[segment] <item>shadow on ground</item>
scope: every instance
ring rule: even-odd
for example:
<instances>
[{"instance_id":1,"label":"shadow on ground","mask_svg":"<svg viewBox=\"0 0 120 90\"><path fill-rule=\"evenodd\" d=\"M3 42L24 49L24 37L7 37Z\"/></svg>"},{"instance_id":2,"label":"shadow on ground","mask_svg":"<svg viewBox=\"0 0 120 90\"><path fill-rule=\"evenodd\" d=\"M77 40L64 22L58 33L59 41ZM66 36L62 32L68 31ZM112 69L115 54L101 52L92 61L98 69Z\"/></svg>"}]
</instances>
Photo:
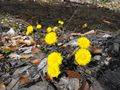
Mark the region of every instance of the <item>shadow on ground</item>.
<instances>
[{"instance_id":1,"label":"shadow on ground","mask_svg":"<svg viewBox=\"0 0 120 90\"><path fill-rule=\"evenodd\" d=\"M69 3L63 3L51 5L47 4L43 4L41 5L37 3L33 3L31 2L27 3L23 3L19 2L20 3L0 3L0 13L4 14L8 14L18 17L16 18L21 18L25 20L30 23L35 25L37 21L38 22L42 23L45 26L51 25L55 25L57 22L57 20L61 19L65 21L65 23L68 23L69 18L71 17L75 10L76 10L76 12L70 23L67 25L66 30L74 31L72 30L79 31L84 31L94 29L96 30L97 29L105 30L114 31L118 30L120 27L120 17L119 13L112 11L106 8L97 7L97 6L89 4L85 4ZM82 28L82 25L85 23L89 24L87 28Z\"/></svg>"}]
</instances>

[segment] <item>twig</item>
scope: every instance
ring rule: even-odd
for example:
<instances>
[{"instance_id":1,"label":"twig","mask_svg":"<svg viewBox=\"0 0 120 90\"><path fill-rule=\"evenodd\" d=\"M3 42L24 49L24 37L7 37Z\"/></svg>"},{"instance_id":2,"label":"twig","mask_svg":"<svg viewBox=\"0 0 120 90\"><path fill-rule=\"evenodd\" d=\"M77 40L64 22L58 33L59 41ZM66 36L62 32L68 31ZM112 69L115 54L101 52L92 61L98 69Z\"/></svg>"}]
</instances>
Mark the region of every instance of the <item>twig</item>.
<instances>
[{"instance_id":1,"label":"twig","mask_svg":"<svg viewBox=\"0 0 120 90\"><path fill-rule=\"evenodd\" d=\"M69 19L67 24L66 25L63 29L63 31L66 30L67 27L77 12L79 8L79 6L77 6L77 10L76 8L72 15Z\"/></svg>"},{"instance_id":2,"label":"twig","mask_svg":"<svg viewBox=\"0 0 120 90\"><path fill-rule=\"evenodd\" d=\"M92 31L89 31L83 34L79 33L71 33L71 35L75 36L75 35L79 36L83 36L92 34L96 34L96 31L94 30L90 30Z\"/></svg>"}]
</instances>

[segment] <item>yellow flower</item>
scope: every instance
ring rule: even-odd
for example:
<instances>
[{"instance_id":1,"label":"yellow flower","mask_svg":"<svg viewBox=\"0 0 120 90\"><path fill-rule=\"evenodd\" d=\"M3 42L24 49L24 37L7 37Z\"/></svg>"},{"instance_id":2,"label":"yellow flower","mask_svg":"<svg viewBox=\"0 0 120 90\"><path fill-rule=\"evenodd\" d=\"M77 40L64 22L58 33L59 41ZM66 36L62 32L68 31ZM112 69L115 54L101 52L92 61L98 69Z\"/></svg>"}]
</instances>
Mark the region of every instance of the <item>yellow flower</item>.
<instances>
[{"instance_id":1,"label":"yellow flower","mask_svg":"<svg viewBox=\"0 0 120 90\"><path fill-rule=\"evenodd\" d=\"M50 66L52 67L48 66L47 71L48 74L51 78L56 77L57 78L60 73L61 73L59 67L60 66L54 67Z\"/></svg>"},{"instance_id":2,"label":"yellow flower","mask_svg":"<svg viewBox=\"0 0 120 90\"><path fill-rule=\"evenodd\" d=\"M53 29L55 31L59 28L56 26L54 26Z\"/></svg>"},{"instance_id":3,"label":"yellow flower","mask_svg":"<svg viewBox=\"0 0 120 90\"><path fill-rule=\"evenodd\" d=\"M50 28L49 26L47 29L47 32L51 32L52 30L51 26Z\"/></svg>"},{"instance_id":4,"label":"yellow flower","mask_svg":"<svg viewBox=\"0 0 120 90\"><path fill-rule=\"evenodd\" d=\"M61 25L63 25L65 23L61 20L60 20L57 22Z\"/></svg>"},{"instance_id":5,"label":"yellow flower","mask_svg":"<svg viewBox=\"0 0 120 90\"><path fill-rule=\"evenodd\" d=\"M79 49L75 54L75 60L78 64L83 66L88 64L91 60L91 53L86 49Z\"/></svg>"},{"instance_id":6,"label":"yellow flower","mask_svg":"<svg viewBox=\"0 0 120 90\"><path fill-rule=\"evenodd\" d=\"M31 33L27 31L26 34L27 35L29 35Z\"/></svg>"},{"instance_id":7,"label":"yellow flower","mask_svg":"<svg viewBox=\"0 0 120 90\"><path fill-rule=\"evenodd\" d=\"M81 48L85 48L85 49L89 47L90 46L90 42L88 38L84 37L80 37L82 38L79 38L77 42L78 44Z\"/></svg>"},{"instance_id":8,"label":"yellow flower","mask_svg":"<svg viewBox=\"0 0 120 90\"><path fill-rule=\"evenodd\" d=\"M33 31L33 26L29 25L27 28L26 36L27 35L28 35L32 33Z\"/></svg>"},{"instance_id":9,"label":"yellow flower","mask_svg":"<svg viewBox=\"0 0 120 90\"><path fill-rule=\"evenodd\" d=\"M34 26L30 25L27 27L27 31L33 32L31 31L33 31L33 27Z\"/></svg>"},{"instance_id":10,"label":"yellow flower","mask_svg":"<svg viewBox=\"0 0 120 90\"><path fill-rule=\"evenodd\" d=\"M52 52L52 53L48 55L48 66L59 66L62 62L63 59L60 53L56 52Z\"/></svg>"},{"instance_id":11,"label":"yellow flower","mask_svg":"<svg viewBox=\"0 0 120 90\"><path fill-rule=\"evenodd\" d=\"M36 28L39 29L41 29L42 25L41 24L37 24Z\"/></svg>"},{"instance_id":12,"label":"yellow flower","mask_svg":"<svg viewBox=\"0 0 120 90\"><path fill-rule=\"evenodd\" d=\"M45 38L45 42L48 44L55 44L57 41L57 36L55 32L51 32L47 34L46 34Z\"/></svg>"}]
</instances>

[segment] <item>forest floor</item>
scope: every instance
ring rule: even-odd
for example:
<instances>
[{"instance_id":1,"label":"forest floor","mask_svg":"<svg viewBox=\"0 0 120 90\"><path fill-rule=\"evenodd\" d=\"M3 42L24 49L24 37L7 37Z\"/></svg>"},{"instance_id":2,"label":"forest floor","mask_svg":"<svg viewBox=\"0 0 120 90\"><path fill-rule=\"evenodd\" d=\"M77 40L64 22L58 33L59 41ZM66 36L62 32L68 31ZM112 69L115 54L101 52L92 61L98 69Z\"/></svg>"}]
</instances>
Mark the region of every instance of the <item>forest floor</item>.
<instances>
[{"instance_id":1,"label":"forest floor","mask_svg":"<svg viewBox=\"0 0 120 90\"><path fill-rule=\"evenodd\" d=\"M120 77L120 53L120 13L109 9L104 7L96 6L98 5L87 4L69 3L43 4L41 5L37 3L0 3L0 88L4 90L63 90L118 90L120 87L119 81ZM91 62L86 66L79 66L74 63L74 53L78 47L76 44L78 38L81 36L79 35L72 36L71 34L76 33L80 33L84 34L93 32L93 35L86 34L86 36L91 42L93 46L89 48L90 52L91 52L92 56ZM61 67L61 73L59 77L51 80L47 74L46 76L47 61L47 57L49 53L54 51L58 51L62 53L64 57ZM59 36L59 43L52 46L47 45L44 41L44 37L46 33L46 29L48 26L53 27L58 25L58 20L62 20L65 24L61 27L59 29L57 33ZM31 36L26 36L25 34L27 25L31 25L35 28L38 23L42 25L42 29L39 31L35 30ZM62 30L62 35L60 34ZM15 46L12 45L15 44Z\"/></svg>"}]
</instances>

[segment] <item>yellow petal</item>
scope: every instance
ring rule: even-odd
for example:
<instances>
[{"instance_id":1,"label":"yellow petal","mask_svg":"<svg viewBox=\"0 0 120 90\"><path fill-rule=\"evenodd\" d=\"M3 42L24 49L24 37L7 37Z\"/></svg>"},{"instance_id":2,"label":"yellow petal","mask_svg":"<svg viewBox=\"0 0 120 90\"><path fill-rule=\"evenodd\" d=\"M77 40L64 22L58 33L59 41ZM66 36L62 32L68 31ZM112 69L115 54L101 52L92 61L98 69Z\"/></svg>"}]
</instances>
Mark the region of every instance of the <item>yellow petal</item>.
<instances>
[{"instance_id":1,"label":"yellow petal","mask_svg":"<svg viewBox=\"0 0 120 90\"><path fill-rule=\"evenodd\" d=\"M42 25L40 24L39 23L36 27L37 29L41 29Z\"/></svg>"},{"instance_id":2,"label":"yellow petal","mask_svg":"<svg viewBox=\"0 0 120 90\"><path fill-rule=\"evenodd\" d=\"M60 53L56 52L52 52L52 53L48 55L48 66L59 66L62 62L63 59Z\"/></svg>"},{"instance_id":3,"label":"yellow petal","mask_svg":"<svg viewBox=\"0 0 120 90\"><path fill-rule=\"evenodd\" d=\"M31 31L33 31L33 27L34 26L30 25L27 27L27 31L33 32Z\"/></svg>"},{"instance_id":4,"label":"yellow petal","mask_svg":"<svg viewBox=\"0 0 120 90\"><path fill-rule=\"evenodd\" d=\"M57 22L61 25L63 25L65 23L61 20L60 20Z\"/></svg>"},{"instance_id":5,"label":"yellow petal","mask_svg":"<svg viewBox=\"0 0 120 90\"><path fill-rule=\"evenodd\" d=\"M45 38L45 42L48 44L55 44L57 41L57 36L55 32L51 32L47 34L46 34Z\"/></svg>"},{"instance_id":6,"label":"yellow petal","mask_svg":"<svg viewBox=\"0 0 120 90\"><path fill-rule=\"evenodd\" d=\"M50 27L48 27L47 30L48 33L52 31L52 28Z\"/></svg>"},{"instance_id":7,"label":"yellow petal","mask_svg":"<svg viewBox=\"0 0 120 90\"><path fill-rule=\"evenodd\" d=\"M89 47L90 46L90 42L88 38L84 37L80 37L82 38L79 38L77 42L78 44L81 48L85 48L85 49Z\"/></svg>"},{"instance_id":8,"label":"yellow petal","mask_svg":"<svg viewBox=\"0 0 120 90\"><path fill-rule=\"evenodd\" d=\"M75 60L78 64L83 66L88 64L91 60L91 53L86 49L79 49L75 54Z\"/></svg>"},{"instance_id":9,"label":"yellow petal","mask_svg":"<svg viewBox=\"0 0 120 90\"><path fill-rule=\"evenodd\" d=\"M48 74L51 78L55 77L59 77L57 76L61 73L59 67L60 66L52 67L54 66L50 67L48 66L47 72Z\"/></svg>"},{"instance_id":10,"label":"yellow petal","mask_svg":"<svg viewBox=\"0 0 120 90\"><path fill-rule=\"evenodd\" d=\"M54 26L53 29L55 31L59 28L56 26Z\"/></svg>"}]
</instances>

